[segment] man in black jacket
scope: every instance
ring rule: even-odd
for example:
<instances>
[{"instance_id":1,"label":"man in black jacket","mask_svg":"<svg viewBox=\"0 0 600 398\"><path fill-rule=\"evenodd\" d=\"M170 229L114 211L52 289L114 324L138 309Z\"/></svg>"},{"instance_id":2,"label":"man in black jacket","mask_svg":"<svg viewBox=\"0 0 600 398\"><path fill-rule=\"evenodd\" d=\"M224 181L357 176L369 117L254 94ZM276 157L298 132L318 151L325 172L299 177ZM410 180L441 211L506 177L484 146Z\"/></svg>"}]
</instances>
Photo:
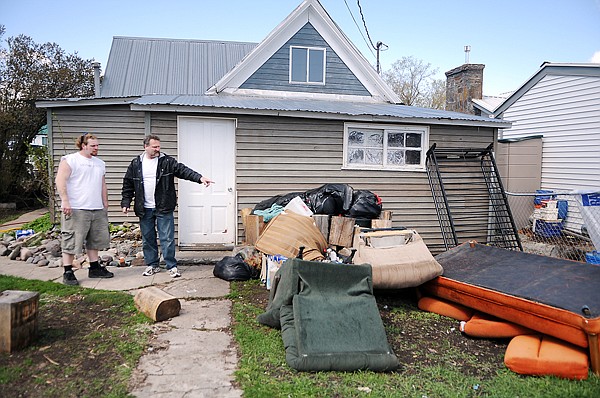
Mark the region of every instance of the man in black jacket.
<instances>
[{"instance_id":1,"label":"man in black jacket","mask_svg":"<svg viewBox=\"0 0 600 398\"><path fill-rule=\"evenodd\" d=\"M156 231L157 230L166 267L172 277L179 277L175 255L174 224L173 212L177 204L177 199L174 181L174 177L200 183L209 186L213 181L178 162L172 157L160 152L160 138L155 135L149 135L144 138L144 152L132 160L123 179L122 196L121 205L123 213L128 214L132 200L134 200L134 213L139 217L142 236L144 257L147 267L143 275L150 276L160 271Z\"/></svg>"}]
</instances>

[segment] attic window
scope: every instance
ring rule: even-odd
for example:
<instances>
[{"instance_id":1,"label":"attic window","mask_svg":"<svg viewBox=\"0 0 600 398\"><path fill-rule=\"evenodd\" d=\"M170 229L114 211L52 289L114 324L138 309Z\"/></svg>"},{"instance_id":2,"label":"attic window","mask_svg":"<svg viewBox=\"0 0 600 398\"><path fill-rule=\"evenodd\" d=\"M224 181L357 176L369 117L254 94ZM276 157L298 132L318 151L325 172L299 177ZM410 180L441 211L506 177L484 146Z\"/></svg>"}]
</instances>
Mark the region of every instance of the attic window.
<instances>
[{"instance_id":1,"label":"attic window","mask_svg":"<svg viewBox=\"0 0 600 398\"><path fill-rule=\"evenodd\" d=\"M290 83L321 84L325 84L325 55L326 49L324 48L301 47L291 46L290 49Z\"/></svg>"},{"instance_id":2,"label":"attic window","mask_svg":"<svg viewBox=\"0 0 600 398\"><path fill-rule=\"evenodd\" d=\"M428 146L428 126L389 126L367 125L346 125L344 140L344 168L351 169L403 170L425 170L425 150Z\"/></svg>"}]
</instances>

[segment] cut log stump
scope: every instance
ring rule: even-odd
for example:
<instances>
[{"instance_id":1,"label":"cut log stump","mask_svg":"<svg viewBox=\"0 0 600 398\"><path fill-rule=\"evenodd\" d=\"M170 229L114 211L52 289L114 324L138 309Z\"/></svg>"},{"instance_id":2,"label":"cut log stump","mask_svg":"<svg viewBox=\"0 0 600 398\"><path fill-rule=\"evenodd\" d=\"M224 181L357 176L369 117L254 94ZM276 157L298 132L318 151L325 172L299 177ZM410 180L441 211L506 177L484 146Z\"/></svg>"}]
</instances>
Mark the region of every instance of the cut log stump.
<instances>
[{"instance_id":1,"label":"cut log stump","mask_svg":"<svg viewBox=\"0 0 600 398\"><path fill-rule=\"evenodd\" d=\"M0 352L12 352L26 347L33 342L36 336L38 327L37 318L39 299L39 292L6 290L0 293Z\"/></svg>"},{"instance_id":2,"label":"cut log stump","mask_svg":"<svg viewBox=\"0 0 600 398\"><path fill-rule=\"evenodd\" d=\"M135 295L134 300L136 307L143 313L156 322L163 321L173 317L178 316L181 308L181 304L177 298L155 287L149 287L141 290Z\"/></svg>"}]
</instances>

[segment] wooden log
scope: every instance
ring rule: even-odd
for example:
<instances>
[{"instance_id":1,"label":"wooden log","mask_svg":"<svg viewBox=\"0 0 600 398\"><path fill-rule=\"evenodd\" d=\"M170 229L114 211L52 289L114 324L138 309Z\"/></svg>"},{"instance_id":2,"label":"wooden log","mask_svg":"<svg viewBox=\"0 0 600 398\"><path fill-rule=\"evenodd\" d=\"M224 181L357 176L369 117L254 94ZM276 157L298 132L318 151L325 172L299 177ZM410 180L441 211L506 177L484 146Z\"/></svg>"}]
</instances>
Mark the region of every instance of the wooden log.
<instances>
[{"instance_id":1,"label":"wooden log","mask_svg":"<svg viewBox=\"0 0 600 398\"><path fill-rule=\"evenodd\" d=\"M242 221L244 228L246 228L247 220L247 216L252 214L252 208L244 208L240 210L240 213Z\"/></svg>"},{"instance_id":2,"label":"wooden log","mask_svg":"<svg viewBox=\"0 0 600 398\"><path fill-rule=\"evenodd\" d=\"M391 228L392 226L392 220L378 219L372 219L371 222L371 228Z\"/></svg>"},{"instance_id":3,"label":"wooden log","mask_svg":"<svg viewBox=\"0 0 600 398\"><path fill-rule=\"evenodd\" d=\"M393 212L388 210L385 210L380 213L379 219L384 220L392 220Z\"/></svg>"},{"instance_id":4,"label":"wooden log","mask_svg":"<svg viewBox=\"0 0 600 398\"><path fill-rule=\"evenodd\" d=\"M338 246L347 247L351 247L353 238L355 222L355 218L336 216L332 216L329 234L329 244Z\"/></svg>"},{"instance_id":5,"label":"wooden log","mask_svg":"<svg viewBox=\"0 0 600 398\"><path fill-rule=\"evenodd\" d=\"M329 236L329 229L330 217L329 215L317 214L313 214L312 217L314 220L316 225L321 232L326 241L328 240Z\"/></svg>"},{"instance_id":6,"label":"wooden log","mask_svg":"<svg viewBox=\"0 0 600 398\"><path fill-rule=\"evenodd\" d=\"M148 287L137 292L134 298L134 303L139 310L156 322L159 321L163 321L173 317L178 316L181 308L181 304L177 298L155 287Z\"/></svg>"},{"instance_id":7,"label":"wooden log","mask_svg":"<svg viewBox=\"0 0 600 398\"><path fill-rule=\"evenodd\" d=\"M0 293L0 352L10 352L27 347L30 343L34 341L38 327L37 318L39 299L39 292L6 290Z\"/></svg>"},{"instance_id":8,"label":"wooden log","mask_svg":"<svg viewBox=\"0 0 600 398\"><path fill-rule=\"evenodd\" d=\"M245 239L247 245L255 245L264 227L263 216L253 215L248 215L246 218Z\"/></svg>"}]
</instances>

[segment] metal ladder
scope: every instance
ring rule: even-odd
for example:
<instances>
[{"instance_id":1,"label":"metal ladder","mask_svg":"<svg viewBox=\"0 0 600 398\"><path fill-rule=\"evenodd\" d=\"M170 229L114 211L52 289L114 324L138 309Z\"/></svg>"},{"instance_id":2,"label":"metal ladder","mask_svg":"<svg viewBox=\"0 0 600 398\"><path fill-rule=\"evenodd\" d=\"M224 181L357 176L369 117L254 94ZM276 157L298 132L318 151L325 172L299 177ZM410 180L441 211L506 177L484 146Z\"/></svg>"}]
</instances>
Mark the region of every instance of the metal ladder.
<instances>
[{"instance_id":1,"label":"metal ladder","mask_svg":"<svg viewBox=\"0 0 600 398\"><path fill-rule=\"evenodd\" d=\"M522 251L522 247L518 233L492 152L493 145L483 148L438 148L435 144L427 151L426 166L428 178L445 248L447 250L469 240L473 240L493 246Z\"/></svg>"}]
</instances>

